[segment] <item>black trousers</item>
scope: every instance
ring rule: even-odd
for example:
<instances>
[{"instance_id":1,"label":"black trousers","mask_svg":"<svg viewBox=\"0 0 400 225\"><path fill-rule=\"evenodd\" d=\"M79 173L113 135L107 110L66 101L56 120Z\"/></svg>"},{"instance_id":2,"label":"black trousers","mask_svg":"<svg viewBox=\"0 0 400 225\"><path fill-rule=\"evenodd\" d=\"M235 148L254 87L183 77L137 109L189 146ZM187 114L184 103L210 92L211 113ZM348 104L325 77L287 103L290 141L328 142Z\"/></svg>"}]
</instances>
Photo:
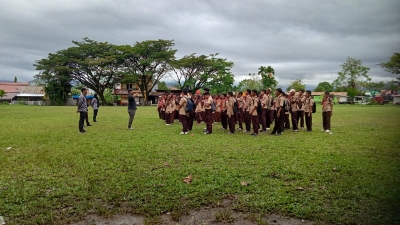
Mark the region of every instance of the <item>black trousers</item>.
<instances>
[{"instance_id":1,"label":"black trousers","mask_svg":"<svg viewBox=\"0 0 400 225\"><path fill-rule=\"evenodd\" d=\"M179 115L179 120L181 121L182 127L182 132L188 132L188 123L189 117L186 115Z\"/></svg>"},{"instance_id":2,"label":"black trousers","mask_svg":"<svg viewBox=\"0 0 400 225\"><path fill-rule=\"evenodd\" d=\"M78 112L80 113L79 126L78 124L79 128L79 131L84 131L83 127L84 125L84 121L87 115L87 112Z\"/></svg>"},{"instance_id":3,"label":"black trousers","mask_svg":"<svg viewBox=\"0 0 400 225\"><path fill-rule=\"evenodd\" d=\"M253 116L252 114L251 119L253 127L253 132L256 134L258 134L259 130L259 124L260 126L259 118L258 114L257 116Z\"/></svg>"},{"instance_id":4,"label":"black trousers","mask_svg":"<svg viewBox=\"0 0 400 225\"><path fill-rule=\"evenodd\" d=\"M281 110L279 118L278 119L278 114L277 117L275 119L275 125L273 130L272 133L281 133L282 131L283 125L285 118L284 110Z\"/></svg>"},{"instance_id":5,"label":"black trousers","mask_svg":"<svg viewBox=\"0 0 400 225\"><path fill-rule=\"evenodd\" d=\"M312 114L311 112L309 117L308 114L308 112L305 112L305 119L306 123L307 131L312 131Z\"/></svg>"},{"instance_id":6,"label":"black trousers","mask_svg":"<svg viewBox=\"0 0 400 225\"><path fill-rule=\"evenodd\" d=\"M267 118L268 110L266 109L262 109L262 115L261 119L262 129L264 131L266 131L267 125Z\"/></svg>"},{"instance_id":7,"label":"black trousers","mask_svg":"<svg viewBox=\"0 0 400 225\"><path fill-rule=\"evenodd\" d=\"M291 114L291 118L293 130L298 130L298 116L300 111L292 111Z\"/></svg>"},{"instance_id":8,"label":"black trousers","mask_svg":"<svg viewBox=\"0 0 400 225\"><path fill-rule=\"evenodd\" d=\"M88 112L86 112L85 118L87 126L88 125L90 124L88 117Z\"/></svg>"},{"instance_id":9,"label":"black trousers","mask_svg":"<svg viewBox=\"0 0 400 225\"><path fill-rule=\"evenodd\" d=\"M97 109L95 110L94 111L93 118L93 122L97 122L96 117L97 119L98 109Z\"/></svg>"},{"instance_id":10,"label":"black trousers","mask_svg":"<svg viewBox=\"0 0 400 225\"><path fill-rule=\"evenodd\" d=\"M196 115L195 114L194 109L193 111L189 113L188 121L188 125L186 126L188 126L188 130L191 131L193 129L193 125L195 118Z\"/></svg>"},{"instance_id":11,"label":"black trousers","mask_svg":"<svg viewBox=\"0 0 400 225\"><path fill-rule=\"evenodd\" d=\"M223 128L226 129L227 129L227 122L228 124L227 120L228 119L227 117L227 113L226 111L222 111L221 114L221 123Z\"/></svg>"},{"instance_id":12,"label":"black trousers","mask_svg":"<svg viewBox=\"0 0 400 225\"><path fill-rule=\"evenodd\" d=\"M206 127L209 134L213 133L212 132L212 123L213 125L212 110L210 109L206 109L205 111L206 123Z\"/></svg>"}]
</instances>

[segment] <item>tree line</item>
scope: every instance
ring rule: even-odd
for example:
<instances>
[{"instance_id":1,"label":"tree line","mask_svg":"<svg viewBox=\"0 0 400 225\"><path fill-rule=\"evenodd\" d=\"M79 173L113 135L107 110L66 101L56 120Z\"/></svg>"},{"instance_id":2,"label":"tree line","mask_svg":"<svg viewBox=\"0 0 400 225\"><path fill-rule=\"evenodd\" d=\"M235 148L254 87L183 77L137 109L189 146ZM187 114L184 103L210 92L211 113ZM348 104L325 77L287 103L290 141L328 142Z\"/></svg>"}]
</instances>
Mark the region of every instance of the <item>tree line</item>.
<instances>
[{"instance_id":1,"label":"tree line","mask_svg":"<svg viewBox=\"0 0 400 225\"><path fill-rule=\"evenodd\" d=\"M149 40L137 42L133 45L117 45L106 42L98 42L84 37L82 41L72 41L73 46L53 53L49 53L47 58L37 60L34 66L40 72L34 77L46 82L45 90L53 104L62 104L68 99L72 89L71 81L76 81L96 92L104 104L106 100L105 95L122 83L138 84L146 105L150 93L155 86L160 84L159 89L166 89L166 84L160 80L170 76L176 83L176 87L180 89L186 88L194 92L204 87L208 87L212 93L224 93L232 90L236 91L248 89L258 89L275 88L279 85L275 78L275 70L270 66L266 67L260 66L257 73L249 74L251 78L240 81L238 86L234 86L234 74L230 71L235 64L225 58L218 57L218 53L206 55L198 55L194 53L177 59L175 55L177 51L174 47L174 40ZM361 61L348 57L336 79L332 84L325 82L320 83L314 91L346 91L351 94L353 90L359 90L361 86L377 88L383 83L372 83L367 74L369 68L363 66ZM389 62L380 64L385 70L396 74L399 74L399 53L395 53ZM291 82L288 88L300 89L305 86L300 79Z\"/></svg>"}]
</instances>

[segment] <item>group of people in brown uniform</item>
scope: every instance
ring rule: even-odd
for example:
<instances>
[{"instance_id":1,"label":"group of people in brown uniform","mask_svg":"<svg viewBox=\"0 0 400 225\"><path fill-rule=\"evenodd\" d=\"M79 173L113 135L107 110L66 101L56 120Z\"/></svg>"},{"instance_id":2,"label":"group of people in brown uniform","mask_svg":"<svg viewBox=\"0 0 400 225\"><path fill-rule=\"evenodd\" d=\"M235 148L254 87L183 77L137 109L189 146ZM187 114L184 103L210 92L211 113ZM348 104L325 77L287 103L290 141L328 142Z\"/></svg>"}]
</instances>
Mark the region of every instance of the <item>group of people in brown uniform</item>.
<instances>
[{"instance_id":1,"label":"group of people in brown uniform","mask_svg":"<svg viewBox=\"0 0 400 225\"><path fill-rule=\"evenodd\" d=\"M299 123L302 130L305 124L307 133L312 131L312 115L315 111L315 104L310 91L300 90L297 95L294 89L290 90L288 94L284 93L280 87L276 89L273 97L271 89L262 90L259 92L256 90L249 90L237 93L229 92L225 94L212 96L205 87L203 95L196 95L192 96L187 90L183 90L180 96L176 96L172 94L164 94L160 99L158 105L159 118L166 121L166 125L173 124L176 119L182 124L182 130L181 134L188 134L193 128L195 122L200 126L202 121L207 125L204 130L204 134L211 134L212 132L214 123L221 123L222 129L229 130L228 134L233 134L237 130L243 130L243 132L250 132L252 124L253 131L251 135L256 137L259 133L268 132L271 128L271 124L275 124L271 134L278 136L286 129L290 129L290 124L289 117L290 115L293 132L299 132ZM332 115L333 101L328 92L326 92L322 101L323 123L323 131L330 133L330 118ZM237 124L239 128L235 128Z\"/></svg>"}]
</instances>

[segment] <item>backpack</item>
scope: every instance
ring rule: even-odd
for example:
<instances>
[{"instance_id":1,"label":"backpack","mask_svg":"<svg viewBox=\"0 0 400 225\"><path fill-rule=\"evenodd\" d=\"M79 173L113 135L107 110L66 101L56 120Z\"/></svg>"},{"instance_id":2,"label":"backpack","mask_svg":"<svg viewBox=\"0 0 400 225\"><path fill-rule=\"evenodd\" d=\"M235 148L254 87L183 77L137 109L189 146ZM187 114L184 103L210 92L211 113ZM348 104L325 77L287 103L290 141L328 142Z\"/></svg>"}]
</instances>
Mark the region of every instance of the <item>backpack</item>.
<instances>
[{"instance_id":1,"label":"backpack","mask_svg":"<svg viewBox=\"0 0 400 225\"><path fill-rule=\"evenodd\" d=\"M237 114L239 110L239 109L238 105L237 100L236 100L233 106L233 110L234 114Z\"/></svg>"},{"instance_id":2,"label":"backpack","mask_svg":"<svg viewBox=\"0 0 400 225\"><path fill-rule=\"evenodd\" d=\"M316 105L315 100L312 107L312 113L316 113Z\"/></svg>"},{"instance_id":3,"label":"backpack","mask_svg":"<svg viewBox=\"0 0 400 225\"><path fill-rule=\"evenodd\" d=\"M261 102L262 101L258 100L257 110L257 114L260 115L262 113L262 109Z\"/></svg>"},{"instance_id":4,"label":"backpack","mask_svg":"<svg viewBox=\"0 0 400 225\"><path fill-rule=\"evenodd\" d=\"M192 99L187 97L186 98L187 100L187 104L185 109L188 113L193 111L194 107L194 103Z\"/></svg>"},{"instance_id":5,"label":"backpack","mask_svg":"<svg viewBox=\"0 0 400 225\"><path fill-rule=\"evenodd\" d=\"M284 105L283 103L284 112L289 112L290 110L290 105L287 99L284 99Z\"/></svg>"}]
</instances>

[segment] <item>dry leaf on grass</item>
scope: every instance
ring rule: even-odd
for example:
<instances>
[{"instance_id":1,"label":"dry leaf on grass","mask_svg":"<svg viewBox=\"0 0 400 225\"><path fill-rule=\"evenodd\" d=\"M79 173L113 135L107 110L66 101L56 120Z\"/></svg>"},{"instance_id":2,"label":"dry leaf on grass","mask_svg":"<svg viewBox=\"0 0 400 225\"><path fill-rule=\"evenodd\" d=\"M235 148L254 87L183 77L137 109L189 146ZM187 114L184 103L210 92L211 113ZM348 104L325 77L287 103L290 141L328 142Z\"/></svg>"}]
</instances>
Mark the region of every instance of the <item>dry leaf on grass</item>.
<instances>
[{"instance_id":1,"label":"dry leaf on grass","mask_svg":"<svg viewBox=\"0 0 400 225\"><path fill-rule=\"evenodd\" d=\"M320 188L321 190L325 190L325 186L321 186Z\"/></svg>"},{"instance_id":2,"label":"dry leaf on grass","mask_svg":"<svg viewBox=\"0 0 400 225\"><path fill-rule=\"evenodd\" d=\"M165 167L169 167L170 165L167 163L164 164Z\"/></svg>"},{"instance_id":3,"label":"dry leaf on grass","mask_svg":"<svg viewBox=\"0 0 400 225\"><path fill-rule=\"evenodd\" d=\"M302 187L294 187L298 190L304 191L305 189Z\"/></svg>"},{"instance_id":4,"label":"dry leaf on grass","mask_svg":"<svg viewBox=\"0 0 400 225\"><path fill-rule=\"evenodd\" d=\"M248 186L250 184L248 182L242 181L240 184L243 186Z\"/></svg>"},{"instance_id":5,"label":"dry leaf on grass","mask_svg":"<svg viewBox=\"0 0 400 225\"><path fill-rule=\"evenodd\" d=\"M184 182L188 184L190 184L192 181L193 175L191 174L190 173L187 177L183 178L183 182Z\"/></svg>"}]
</instances>

